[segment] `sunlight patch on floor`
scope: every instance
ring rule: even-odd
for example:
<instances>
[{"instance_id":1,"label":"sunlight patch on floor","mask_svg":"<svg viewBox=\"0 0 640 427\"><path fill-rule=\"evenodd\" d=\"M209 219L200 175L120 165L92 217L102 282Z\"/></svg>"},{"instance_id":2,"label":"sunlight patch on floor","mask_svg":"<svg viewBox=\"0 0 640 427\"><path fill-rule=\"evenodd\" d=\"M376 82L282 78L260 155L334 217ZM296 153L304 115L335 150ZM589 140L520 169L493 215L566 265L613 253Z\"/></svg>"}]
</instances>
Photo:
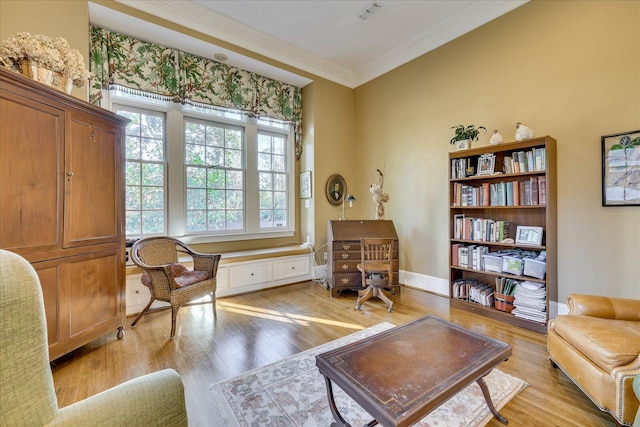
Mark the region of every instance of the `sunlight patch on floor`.
<instances>
[{"instance_id":1,"label":"sunlight patch on floor","mask_svg":"<svg viewBox=\"0 0 640 427\"><path fill-rule=\"evenodd\" d=\"M217 304L218 309L221 310L279 321L287 323L296 323L304 326L308 326L312 323L316 323L346 328L356 330L361 330L366 327L356 324L314 317L291 313L285 313L275 310L266 309L223 301L218 301Z\"/></svg>"}]
</instances>

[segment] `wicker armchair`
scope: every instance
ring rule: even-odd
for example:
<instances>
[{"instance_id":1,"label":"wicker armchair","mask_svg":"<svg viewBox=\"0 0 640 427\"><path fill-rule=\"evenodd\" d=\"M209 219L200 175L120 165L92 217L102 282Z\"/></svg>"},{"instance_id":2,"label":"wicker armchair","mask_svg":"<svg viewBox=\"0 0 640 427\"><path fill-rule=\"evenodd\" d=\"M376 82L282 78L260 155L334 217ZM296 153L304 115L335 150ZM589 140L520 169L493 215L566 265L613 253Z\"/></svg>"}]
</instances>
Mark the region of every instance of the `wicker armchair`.
<instances>
[{"instance_id":1,"label":"wicker armchair","mask_svg":"<svg viewBox=\"0 0 640 427\"><path fill-rule=\"evenodd\" d=\"M133 322L130 327L135 327L137 323L150 308L155 300L164 301L170 304L172 312L171 340L175 335L177 314L179 307L210 294L214 317L216 316L215 294L217 282L216 277L221 254L204 254L196 252L180 241L169 237L149 237L137 241L133 244L130 255L133 262L143 270L142 283L149 288L151 295L149 303ZM183 253L193 258L193 270L189 270L179 263L178 253Z\"/></svg>"},{"instance_id":2,"label":"wicker armchair","mask_svg":"<svg viewBox=\"0 0 640 427\"><path fill-rule=\"evenodd\" d=\"M34 268L22 256L0 249L0 336L0 426L109 426L188 426L188 421L182 379L174 369L166 369L136 378L83 400L63 408L58 407L49 360L45 312L40 281Z\"/></svg>"}]
</instances>

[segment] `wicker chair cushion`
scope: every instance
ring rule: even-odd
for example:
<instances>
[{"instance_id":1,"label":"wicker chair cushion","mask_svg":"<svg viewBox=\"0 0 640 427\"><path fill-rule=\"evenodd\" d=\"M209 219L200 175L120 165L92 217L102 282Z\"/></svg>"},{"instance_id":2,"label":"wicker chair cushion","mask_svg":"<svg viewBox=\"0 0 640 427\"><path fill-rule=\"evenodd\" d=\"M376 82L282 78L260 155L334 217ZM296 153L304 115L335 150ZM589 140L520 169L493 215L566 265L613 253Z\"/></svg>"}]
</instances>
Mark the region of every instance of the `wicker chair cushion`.
<instances>
[{"instance_id":1,"label":"wicker chair cushion","mask_svg":"<svg viewBox=\"0 0 640 427\"><path fill-rule=\"evenodd\" d=\"M175 263L169 265L175 278L177 288L181 288L187 286L200 282L209 278L209 273L206 271L195 271L189 270L181 264ZM151 279L147 273L143 272L141 280L144 285L150 288L151 286Z\"/></svg>"}]
</instances>

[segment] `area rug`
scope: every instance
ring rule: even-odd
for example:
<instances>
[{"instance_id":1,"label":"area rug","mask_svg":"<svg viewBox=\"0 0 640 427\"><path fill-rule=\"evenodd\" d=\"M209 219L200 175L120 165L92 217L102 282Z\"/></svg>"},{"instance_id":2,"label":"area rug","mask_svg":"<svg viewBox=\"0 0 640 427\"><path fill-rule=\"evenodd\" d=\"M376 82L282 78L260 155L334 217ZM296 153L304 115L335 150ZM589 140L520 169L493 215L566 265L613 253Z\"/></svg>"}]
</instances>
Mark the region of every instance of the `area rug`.
<instances>
[{"instance_id":1,"label":"area rug","mask_svg":"<svg viewBox=\"0 0 640 427\"><path fill-rule=\"evenodd\" d=\"M222 382L212 385L211 390L226 425L239 427L250 426L306 427L329 426L333 420L328 403L325 381L315 365L315 355L337 348L394 327L394 325L385 322L308 350L269 365L256 369ZM474 382L414 425L423 427L446 426L482 426L487 424L492 417L479 386ZM528 384L495 368L485 379L494 405L499 411ZM372 418L338 387L334 385L335 400L341 414L352 426L365 425Z\"/></svg>"}]
</instances>

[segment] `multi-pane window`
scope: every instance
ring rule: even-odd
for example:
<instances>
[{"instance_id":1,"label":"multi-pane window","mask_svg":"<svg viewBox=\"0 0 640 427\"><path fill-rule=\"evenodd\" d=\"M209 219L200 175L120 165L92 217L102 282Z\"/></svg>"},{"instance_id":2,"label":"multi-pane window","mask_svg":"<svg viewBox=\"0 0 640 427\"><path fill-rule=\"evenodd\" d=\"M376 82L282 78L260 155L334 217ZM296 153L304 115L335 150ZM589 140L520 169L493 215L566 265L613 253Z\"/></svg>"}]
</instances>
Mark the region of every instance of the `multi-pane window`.
<instances>
[{"instance_id":1,"label":"multi-pane window","mask_svg":"<svg viewBox=\"0 0 640 427\"><path fill-rule=\"evenodd\" d=\"M244 133L242 128L210 122L187 119L185 123L184 139L185 143L186 208L186 231L190 233L208 231L216 232L228 230L243 230L245 226L244 209L245 192L244 187L245 176L244 155Z\"/></svg>"},{"instance_id":2,"label":"multi-pane window","mask_svg":"<svg viewBox=\"0 0 640 427\"><path fill-rule=\"evenodd\" d=\"M126 157L125 171L126 177L126 236L137 236L155 234L162 234L166 232L166 193L165 189L166 175L165 134L165 114L125 107L116 107L116 113L125 117L130 120L126 128L126 141L125 145Z\"/></svg>"},{"instance_id":3,"label":"multi-pane window","mask_svg":"<svg viewBox=\"0 0 640 427\"><path fill-rule=\"evenodd\" d=\"M258 132L258 159L259 207L260 229L279 227L285 227L287 223L287 174L286 139L281 135L270 134L265 132Z\"/></svg>"},{"instance_id":4,"label":"multi-pane window","mask_svg":"<svg viewBox=\"0 0 640 427\"><path fill-rule=\"evenodd\" d=\"M108 101L114 111L130 120L126 132L126 234L129 238L164 234L180 238L188 236L198 242L287 236L293 233L294 202L291 196L295 185L289 177L294 167L290 128L288 124L267 118L255 119L235 110L179 104L111 90Z\"/></svg>"}]
</instances>

